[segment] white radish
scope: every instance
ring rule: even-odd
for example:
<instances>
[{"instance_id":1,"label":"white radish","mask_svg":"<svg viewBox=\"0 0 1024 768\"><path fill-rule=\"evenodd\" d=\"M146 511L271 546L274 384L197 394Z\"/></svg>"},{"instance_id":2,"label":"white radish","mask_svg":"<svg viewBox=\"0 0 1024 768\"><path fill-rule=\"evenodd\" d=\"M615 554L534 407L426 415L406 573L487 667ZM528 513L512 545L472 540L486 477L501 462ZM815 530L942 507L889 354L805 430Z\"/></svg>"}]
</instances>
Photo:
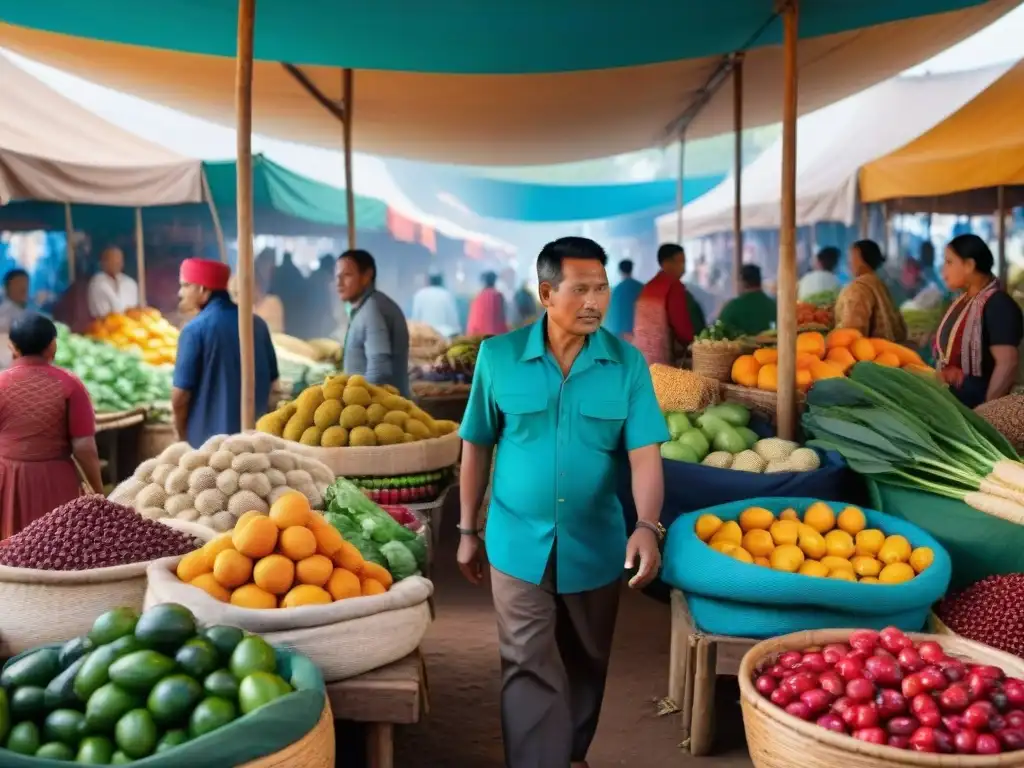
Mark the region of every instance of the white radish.
<instances>
[{"instance_id":1,"label":"white radish","mask_svg":"<svg viewBox=\"0 0 1024 768\"><path fill-rule=\"evenodd\" d=\"M1003 485L1018 491L1024 492L1024 465L1020 462L1003 459L994 464L991 472L988 476L989 479L993 479Z\"/></svg>"},{"instance_id":2,"label":"white radish","mask_svg":"<svg viewBox=\"0 0 1024 768\"><path fill-rule=\"evenodd\" d=\"M964 502L974 509L1018 525L1024 525L1024 506L1008 499L986 493L969 492L964 495Z\"/></svg>"}]
</instances>

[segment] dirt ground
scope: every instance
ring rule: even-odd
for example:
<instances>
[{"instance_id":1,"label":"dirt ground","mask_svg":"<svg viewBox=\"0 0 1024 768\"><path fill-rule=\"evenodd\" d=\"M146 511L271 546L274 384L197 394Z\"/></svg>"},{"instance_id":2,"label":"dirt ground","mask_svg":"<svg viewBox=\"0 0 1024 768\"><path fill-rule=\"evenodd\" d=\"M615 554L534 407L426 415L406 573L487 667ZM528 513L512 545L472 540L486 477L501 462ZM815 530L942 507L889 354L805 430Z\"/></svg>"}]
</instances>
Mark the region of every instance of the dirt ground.
<instances>
[{"instance_id":1,"label":"dirt ground","mask_svg":"<svg viewBox=\"0 0 1024 768\"><path fill-rule=\"evenodd\" d=\"M474 587L463 581L454 564L455 538L446 536L435 560L437 618L424 643L430 690L430 713L420 724L396 730L396 765L400 768L503 768L499 713L499 665L496 633L488 589ZM589 759L591 768L701 765L710 768L745 768L751 765L745 748L735 685L719 685L717 750L712 758L694 759L680 746L679 715L657 716L655 703L666 694L669 650L669 608L641 594L628 593L622 601L609 680L599 731ZM357 731L339 734L339 767L360 765L352 760L359 740Z\"/></svg>"}]
</instances>

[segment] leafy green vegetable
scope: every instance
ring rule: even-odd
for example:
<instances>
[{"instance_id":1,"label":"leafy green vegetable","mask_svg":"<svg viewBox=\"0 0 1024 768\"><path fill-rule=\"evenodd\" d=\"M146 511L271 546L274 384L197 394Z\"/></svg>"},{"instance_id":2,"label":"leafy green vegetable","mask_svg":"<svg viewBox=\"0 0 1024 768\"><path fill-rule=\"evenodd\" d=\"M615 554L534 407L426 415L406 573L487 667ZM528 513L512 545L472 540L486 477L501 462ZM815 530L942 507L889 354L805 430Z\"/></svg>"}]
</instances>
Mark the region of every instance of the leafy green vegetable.
<instances>
[{"instance_id":1,"label":"leafy green vegetable","mask_svg":"<svg viewBox=\"0 0 1024 768\"><path fill-rule=\"evenodd\" d=\"M381 545L380 550L387 561L387 567L396 581L404 579L417 574L419 570L416 558L403 542L391 541Z\"/></svg>"}]
</instances>

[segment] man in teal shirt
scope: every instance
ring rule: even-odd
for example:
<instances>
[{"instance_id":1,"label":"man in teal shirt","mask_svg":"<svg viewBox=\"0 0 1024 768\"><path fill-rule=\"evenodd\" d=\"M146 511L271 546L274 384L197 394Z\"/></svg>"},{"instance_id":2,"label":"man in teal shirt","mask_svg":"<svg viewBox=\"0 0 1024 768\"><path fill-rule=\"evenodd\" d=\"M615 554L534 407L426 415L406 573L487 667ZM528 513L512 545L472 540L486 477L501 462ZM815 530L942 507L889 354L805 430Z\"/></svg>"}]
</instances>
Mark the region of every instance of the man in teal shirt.
<instances>
[{"instance_id":1,"label":"man in teal shirt","mask_svg":"<svg viewBox=\"0 0 1024 768\"><path fill-rule=\"evenodd\" d=\"M460 432L463 439L459 565L470 582L481 583L484 573L478 515L494 457L492 493L487 522L486 542L502 659L502 717L506 764L510 768L583 768L596 728L603 695L623 571L639 560L639 569L629 585L638 589L653 580L660 566L659 541L664 531L658 523L664 492L659 444L669 438L646 365L639 351L600 326L609 301L606 253L595 241L568 236L544 246L537 263L539 295L546 314L529 326L485 341L479 351L471 394ZM639 521L629 540L615 486L619 463L628 460Z\"/></svg>"}]
</instances>

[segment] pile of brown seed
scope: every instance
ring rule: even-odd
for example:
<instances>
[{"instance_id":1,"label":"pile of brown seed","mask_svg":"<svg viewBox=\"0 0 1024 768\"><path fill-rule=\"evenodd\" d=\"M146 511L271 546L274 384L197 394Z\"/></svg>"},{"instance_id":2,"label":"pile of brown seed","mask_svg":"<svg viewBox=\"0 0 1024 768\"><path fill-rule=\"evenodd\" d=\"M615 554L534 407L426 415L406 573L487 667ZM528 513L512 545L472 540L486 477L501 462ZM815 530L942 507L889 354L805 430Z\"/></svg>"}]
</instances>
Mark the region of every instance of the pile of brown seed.
<instances>
[{"instance_id":1,"label":"pile of brown seed","mask_svg":"<svg viewBox=\"0 0 1024 768\"><path fill-rule=\"evenodd\" d=\"M160 523L142 518L133 510L98 496L84 496L67 503L32 523L20 532L0 543L0 566L49 570L74 571L137 563L191 552L202 544L191 537Z\"/></svg>"}]
</instances>

